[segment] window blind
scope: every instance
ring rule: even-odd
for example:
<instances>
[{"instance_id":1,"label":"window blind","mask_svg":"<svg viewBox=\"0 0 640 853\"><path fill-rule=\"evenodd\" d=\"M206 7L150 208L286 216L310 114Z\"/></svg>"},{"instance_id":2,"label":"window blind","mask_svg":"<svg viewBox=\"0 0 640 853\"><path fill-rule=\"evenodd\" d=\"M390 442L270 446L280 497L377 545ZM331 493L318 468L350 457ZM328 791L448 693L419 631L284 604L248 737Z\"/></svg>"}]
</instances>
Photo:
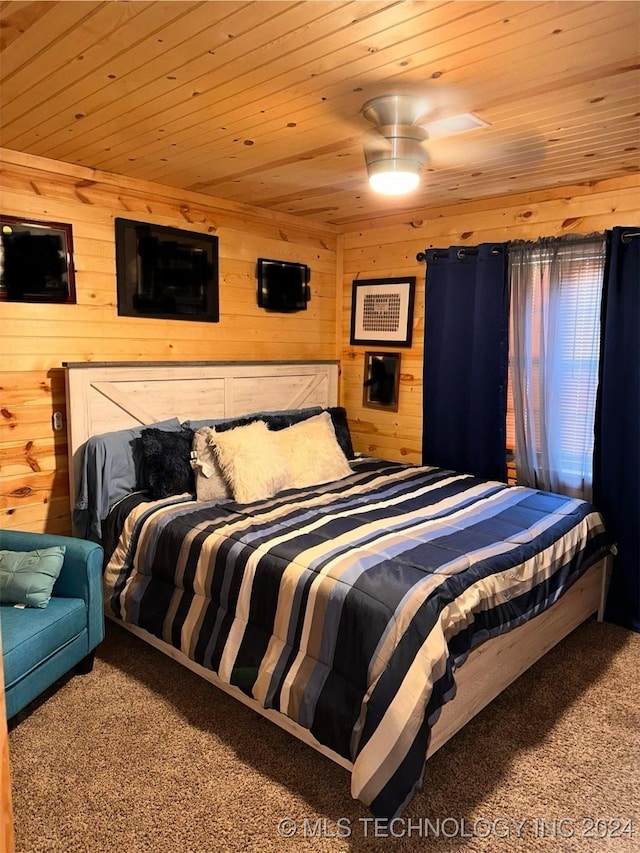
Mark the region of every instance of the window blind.
<instances>
[{"instance_id":1,"label":"window blind","mask_svg":"<svg viewBox=\"0 0 640 853\"><path fill-rule=\"evenodd\" d=\"M518 482L587 497L591 495L594 417L597 386L600 336L600 312L604 259L604 238L599 235L589 241L568 242L545 240L515 248L510 270L512 289L512 322L509 402L507 414L507 434L515 449Z\"/></svg>"}]
</instances>

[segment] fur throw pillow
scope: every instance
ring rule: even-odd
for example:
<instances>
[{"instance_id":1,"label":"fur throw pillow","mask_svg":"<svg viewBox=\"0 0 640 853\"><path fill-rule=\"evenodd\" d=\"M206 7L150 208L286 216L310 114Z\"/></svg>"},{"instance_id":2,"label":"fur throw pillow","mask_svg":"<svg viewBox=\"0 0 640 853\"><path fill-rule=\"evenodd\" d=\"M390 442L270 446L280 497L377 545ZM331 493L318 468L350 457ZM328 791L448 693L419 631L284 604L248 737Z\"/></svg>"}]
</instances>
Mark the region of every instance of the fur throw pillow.
<instances>
[{"instance_id":1,"label":"fur throw pillow","mask_svg":"<svg viewBox=\"0 0 640 853\"><path fill-rule=\"evenodd\" d=\"M234 499L240 503L249 503L271 497L288 486L289 476L285 458L275 437L277 433L271 432L263 421L256 421L225 432L215 434L215 452L223 474L232 491Z\"/></svg>"},{"instance_id":2,"label":"fur throw pillow","mask_svg":"<svg viewBox=\"0 0 640 853\"><path fill-rule=\"evenodd\" d=\"M295 488L304 488L344 478L353 472L337 440L330 413L324 412L285 429L274 433L286 462L289 475L289 486Z\"/></svg>"}]
</instances>

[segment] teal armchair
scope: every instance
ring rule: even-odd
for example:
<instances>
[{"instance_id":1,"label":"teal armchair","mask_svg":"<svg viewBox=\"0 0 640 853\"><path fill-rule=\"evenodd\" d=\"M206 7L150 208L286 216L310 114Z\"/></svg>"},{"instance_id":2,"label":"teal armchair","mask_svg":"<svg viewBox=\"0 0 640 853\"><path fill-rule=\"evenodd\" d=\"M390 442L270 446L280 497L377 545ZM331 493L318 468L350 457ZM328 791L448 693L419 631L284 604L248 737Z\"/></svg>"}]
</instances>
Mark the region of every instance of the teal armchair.
<instances>
[{"instance_id":1,"label":"teal armchair","mask_svg":"<svg viewBox=\"0 0 640 853\"><path fill-rule=\"evenodd\" d=\"M62 568L53 588L52 596L45 608L34 607L20 608L0 603L0 620L7 717L12 717L69 671L86 673L92 670L95 649L104 637L102 582L103 549L96 543L70 537L11 530L0 530L0 551L30 551L64 545L65 551Z\"/></svg>"}]
</instances>

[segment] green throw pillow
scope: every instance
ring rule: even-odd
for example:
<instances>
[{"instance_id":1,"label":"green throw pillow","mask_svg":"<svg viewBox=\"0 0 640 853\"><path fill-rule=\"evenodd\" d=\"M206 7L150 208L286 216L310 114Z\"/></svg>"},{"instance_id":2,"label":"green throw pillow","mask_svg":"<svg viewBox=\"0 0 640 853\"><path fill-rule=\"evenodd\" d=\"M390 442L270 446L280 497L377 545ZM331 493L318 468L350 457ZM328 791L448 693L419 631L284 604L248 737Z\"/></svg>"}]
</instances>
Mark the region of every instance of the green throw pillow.
<instances>
[{"instance_id":1,"label":"green throw pillow","mask_svg":"<svg viewBox=\"0 0 640 853\"><path fill-rule=\"evenodd\" d=\"M22 604L29 607L45 608L50 600L54 584L62 568L66 546L55 546L49 548L23 552L0 550L0 604Z\"/></svg>"}]
</instances>

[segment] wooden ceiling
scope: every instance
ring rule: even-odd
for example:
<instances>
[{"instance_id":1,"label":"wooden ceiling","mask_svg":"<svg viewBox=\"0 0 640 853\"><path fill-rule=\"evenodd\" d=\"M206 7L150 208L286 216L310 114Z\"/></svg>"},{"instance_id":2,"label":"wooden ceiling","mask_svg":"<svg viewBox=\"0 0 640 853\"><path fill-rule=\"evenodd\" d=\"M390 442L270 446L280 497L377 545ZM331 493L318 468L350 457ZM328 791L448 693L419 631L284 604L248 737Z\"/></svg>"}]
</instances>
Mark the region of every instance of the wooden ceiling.
<instances>
[{"instance_id":1,"label":"wooden ceiling","mask_svg":"<svg viewBox=\"0 0 640 853\"><path fill-rule=\"evenodd\" d=\"M418 210L461 201L625 175L640 169L640 4L636 2L455 2L368 2L277 2L14 2L0 2L0 142L4 147L343 226L405 210ZM420 188L408 197L384 198L369 190L361 142L370 125L358 114L363 102L376 95L403 90L427 96L437 118L471 111L490 126L430 142Z\"/></svg>"}]
</instances>

